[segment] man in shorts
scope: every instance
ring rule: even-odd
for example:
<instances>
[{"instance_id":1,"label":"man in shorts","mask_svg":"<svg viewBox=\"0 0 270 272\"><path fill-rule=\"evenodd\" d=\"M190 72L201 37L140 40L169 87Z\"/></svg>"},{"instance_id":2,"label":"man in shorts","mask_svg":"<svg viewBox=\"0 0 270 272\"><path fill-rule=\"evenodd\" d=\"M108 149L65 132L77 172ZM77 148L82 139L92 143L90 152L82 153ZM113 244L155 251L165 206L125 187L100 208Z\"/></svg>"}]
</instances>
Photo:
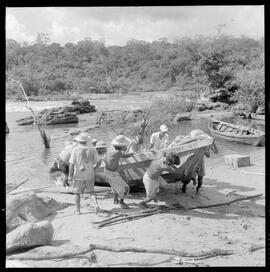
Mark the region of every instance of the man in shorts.
<instances>
[{"instance_id":1,"label":"man in shorts","mask_svg":"<svg viewBox=\"0 0 270 272\"><path fill-rule=\"evenodd\" d=\"M128 209L129 207L124 201L125 196L129 194L129 185L123 180L118 171L119 163L120 158L126 158L131 157L134 153L126 153L127 148L131 141L126 137L122 135L118 135L113 139L112 144L115 150L106 153L105 158L105 164L104 175L107 182L109 183L113 190L114 196L114 204L120 204L120 207L124 209Z\"/></svg>"},{"instance_id":2,"label":"man in shorts","mask_svg":"<svg viewBox=\"0 0 270 272\"><path fill-rule=\"evenodd\" d=\"M93 198L95 206L97 212L99 208L97 201L94 191L95 177L95 168L99 160L98 154L95 148L87 146L87 142L91 139L86 131L75 138L78 144L72 151L69 162L69 175L68 179L73 181L73 193L75 193L75 201L76 209L75 213L80 214L80 195L84 193L89 193Z\"/></svg>"}]
</instances>

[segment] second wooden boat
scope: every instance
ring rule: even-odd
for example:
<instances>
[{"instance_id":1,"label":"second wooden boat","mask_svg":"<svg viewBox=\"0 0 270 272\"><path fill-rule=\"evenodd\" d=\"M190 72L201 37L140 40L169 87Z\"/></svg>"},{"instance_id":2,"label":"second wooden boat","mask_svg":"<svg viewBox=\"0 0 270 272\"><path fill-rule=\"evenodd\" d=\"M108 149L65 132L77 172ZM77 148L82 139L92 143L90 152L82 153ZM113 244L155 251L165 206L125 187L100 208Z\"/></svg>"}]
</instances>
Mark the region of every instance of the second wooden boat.
<instances>
[{"instance_id":1,"label":"second wooden boat","mask_svg":"<svg viewBox=\"0 0 270 272\"><path fill-rule=\"evenodd\" d=\"M259 130L254 129L252 128L234 124L229 123L217 120L211 120L208 127L212 135L223 139L229 141L239 143L259 146L264 144L265 137L265 133Z\"/></svg>"}]
</instances>

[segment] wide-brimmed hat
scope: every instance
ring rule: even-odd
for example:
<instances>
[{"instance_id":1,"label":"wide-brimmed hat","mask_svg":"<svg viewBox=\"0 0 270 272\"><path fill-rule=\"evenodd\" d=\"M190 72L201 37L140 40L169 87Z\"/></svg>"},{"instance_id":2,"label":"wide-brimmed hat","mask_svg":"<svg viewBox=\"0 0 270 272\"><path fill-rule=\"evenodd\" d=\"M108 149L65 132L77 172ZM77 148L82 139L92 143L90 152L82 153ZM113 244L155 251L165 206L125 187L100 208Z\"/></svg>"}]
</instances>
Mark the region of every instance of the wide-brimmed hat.
<instances>
[{"instance_id":1,"label":"wide-brimmed hat","mask_svg":"<svg viewBox=\"0 0 270 272\"><path fill-rule=\"evenodd\" d=\"M107 147L105 142L103 141L98 141L96 144L96 148L106 148Z\"/></svg>"},{"instance_id":2,"label":"wide-brimmed hat","mask_svg":"<svg viewBox=\"0 0 270 272\"><path fill-rule=\"evenodd\" d=\"M163 124L163 125L160 126L160 131L163 132L168 132L168 127L167 126Z\"/></svg>"},{"instance_id":3,"label":"wide-brimmed hat","mask_svg":"<svg viewBox=\"0 0 270 272\"><path fill-rule=\"evenodd\" d=\"M117 146L128 146L131 142L131 140L127 137L123 135L119 135L115 137L112 141L112 145Z\"/></svg>"},{"instance_id":4,"label":"wide-brimmed hat","mask_svg":"<svg viewBox=\"0 0 270 272\"><path fill-rule=\"evenodd\" d=\"M93 140L92 138L92 143L97 143L98 141L98 139L94 138Z\"/></svg>"},{"instance_id":5,"label":"wide-brimmed hat","mask_svg":"<svg viewBox=\"0 0 270 272\"><path fill-rule=\"evenodd\" d=\"M202 130L198 129L194 129L196 130L193 130L190 132L190 136L191 138L195 138L199 136L200 135L204 135L205 134Z\"/></svg>"},{"instance_id":6,"label":"wide-brimmed hat","mask_svg":"<svg viewBox=\"0 0 270 272\"><path fill-rule=\"evenodd\" d=\"M91 140L91 138L88 134L87 132L84 132L80 134L76 137L75 138L76 141L81 142L87 142Z\"/></svg>"}]
</instances>

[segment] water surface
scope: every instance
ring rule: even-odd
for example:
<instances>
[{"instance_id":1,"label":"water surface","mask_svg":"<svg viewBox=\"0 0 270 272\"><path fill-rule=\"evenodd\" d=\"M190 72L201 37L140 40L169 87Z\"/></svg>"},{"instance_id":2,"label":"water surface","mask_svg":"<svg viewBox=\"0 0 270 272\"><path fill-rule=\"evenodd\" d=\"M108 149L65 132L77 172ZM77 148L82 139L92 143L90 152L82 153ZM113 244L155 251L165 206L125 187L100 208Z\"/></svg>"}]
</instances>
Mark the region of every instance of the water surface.
<instances>
[{"instance_id":1,"label":"water surface","mask_svg":"<svg viewBox=\"0 0 270 272\"><path fill-rule=\"evenodd\" d=\"M30 112L25 108L26 102L7 102L6 107L6 119L11 133L6 135L6 183L18 183L26 178L30 178L26 186L33 188L55 184L55 179L51 178L48 172L51 164L63 148L67 138L61 138L52 141L50 150L45 148L36 125L26 126L18 126L16 120L30 115ZM150 102L143 96L131 96L129 97L115 98L108 101L107 99L95 100L92 102L100 109L132 109L141 107ZM73 129L93 125L95 122L95 113L79 115L80 122L77 124L69 124L46 126L44 127L47 134L53 138L64 134L64 131L71 128ZM216 143L219 149L219 154L211 157L213 160L227 154L233 153L248 154L264 147L258 147L227 142L216 138ZM171 139L180 134L184 135L189 133L193 129L201 129L208 133L208 119L201 119L190 121L182 121L177 126L170 130L170 137ZM91 131L91 136L103 140L109 145L110 141L115 137L115 132L108 127ZM45 102L31 102L32 107L37 111L49 107L70 104L70 101L61 101L53 102L47 101ZM227 120L234 123L247 124L258 129L264 130L264 125L250 120L241 120L236 118Z\"/></svg>"}]
</instances>

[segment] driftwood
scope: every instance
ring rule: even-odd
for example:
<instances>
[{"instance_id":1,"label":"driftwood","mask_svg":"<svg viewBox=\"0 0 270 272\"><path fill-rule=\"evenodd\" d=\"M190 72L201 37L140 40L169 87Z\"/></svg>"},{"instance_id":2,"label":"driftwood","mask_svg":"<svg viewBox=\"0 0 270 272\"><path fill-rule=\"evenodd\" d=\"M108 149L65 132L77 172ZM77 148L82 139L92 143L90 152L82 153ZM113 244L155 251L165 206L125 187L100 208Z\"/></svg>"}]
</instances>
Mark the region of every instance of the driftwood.
<instances>
[{"instance_id":1,"label":"driftwood","mask_svg":"<svg viewBox=\"0 0 270 272\"><path fill-rule=\"evenodd\" d=\"M102 250L116 252L125 252L146 253L150 253L170 255L185 257L195 258L202 259L210 258L218 256L222 256L231 255L235 253L234 251L230 250L217 249L213 249L208 251L203 251L195 253L191 252L171 250L169 249L166 250L162 249L148 249L133 247L126 247L112 246L96 244L90 244L88 248L84 249L75 250L75 251L56 254L52 252L42 256L41 255L33 254L32 255L28 254L28 256L23 256L26 254L18 254L8 257L8 260L16 259L19 260L41 260L58 259L74 257L76 256L85 254L94 250Z\"/></svg>"},{"instance_id":2,"label":"driftwood","mask_svg":"<svg viewBox=\"0 0 270 272\"><path fill-rule=\"evenodd\" d=\"M40 126L36 117L36 115L32 108L31 109L30 103L27 96L25 91L20 81L10 78L12 81L17 82L22 90L27 102L27 104L26 108L28 108L31 112L33 116L34 121L36 124L38 128L42 139L45 146L45 148L50 148L50 137L48 136L47 135L44 129L40 127Z\"/></svg>"},{"instance_id":3,"label":"driftwood","mask_svg":"<svg viewBox=\"0 0 270 272\"><path fill-rule=\"evenodd\" d=\"M17 192L12 193L9 195L14 195L27 192L32 191L39 191L39 190L51 187L55 187L55 185L51 185L49 186L44 186L39 188L29 189Z\"/></svg>"},{"instance_id":4,"label":"driftwood","mask_svg":"<svg viewBox=\"0 0 270 272\"><path fill-rule=\"evenodd\" d=\"M28 181L28 178L26 178L26 179L17 185L10 189L7 193L8 194L12 191L16 189L20 186Z\"/></svg>"},{"instance_id":5,"label":"driftwood","mask_svg":"<svg viewBox=\"0 0 270 272\"><path fill-rule=\"evenodd\" d=\"M108 219L94 223L98 225L99 228L111 225L113 224L122 223L126 221L130 221L132 220L141 218L160 213L163 213L170 210L175 210L186 211L190 210L199 209L209 208L227 205L229 205L235 202L246 200L262 196L262 194L258 194L256 195L239 198L226 202L214 204L206 205L201 205L188 208L179 207L173 206L158 207L157 209L152 209L147 212L147 211L131 214L124 214L118 215Z\"/></svg>"}]
</instances>

